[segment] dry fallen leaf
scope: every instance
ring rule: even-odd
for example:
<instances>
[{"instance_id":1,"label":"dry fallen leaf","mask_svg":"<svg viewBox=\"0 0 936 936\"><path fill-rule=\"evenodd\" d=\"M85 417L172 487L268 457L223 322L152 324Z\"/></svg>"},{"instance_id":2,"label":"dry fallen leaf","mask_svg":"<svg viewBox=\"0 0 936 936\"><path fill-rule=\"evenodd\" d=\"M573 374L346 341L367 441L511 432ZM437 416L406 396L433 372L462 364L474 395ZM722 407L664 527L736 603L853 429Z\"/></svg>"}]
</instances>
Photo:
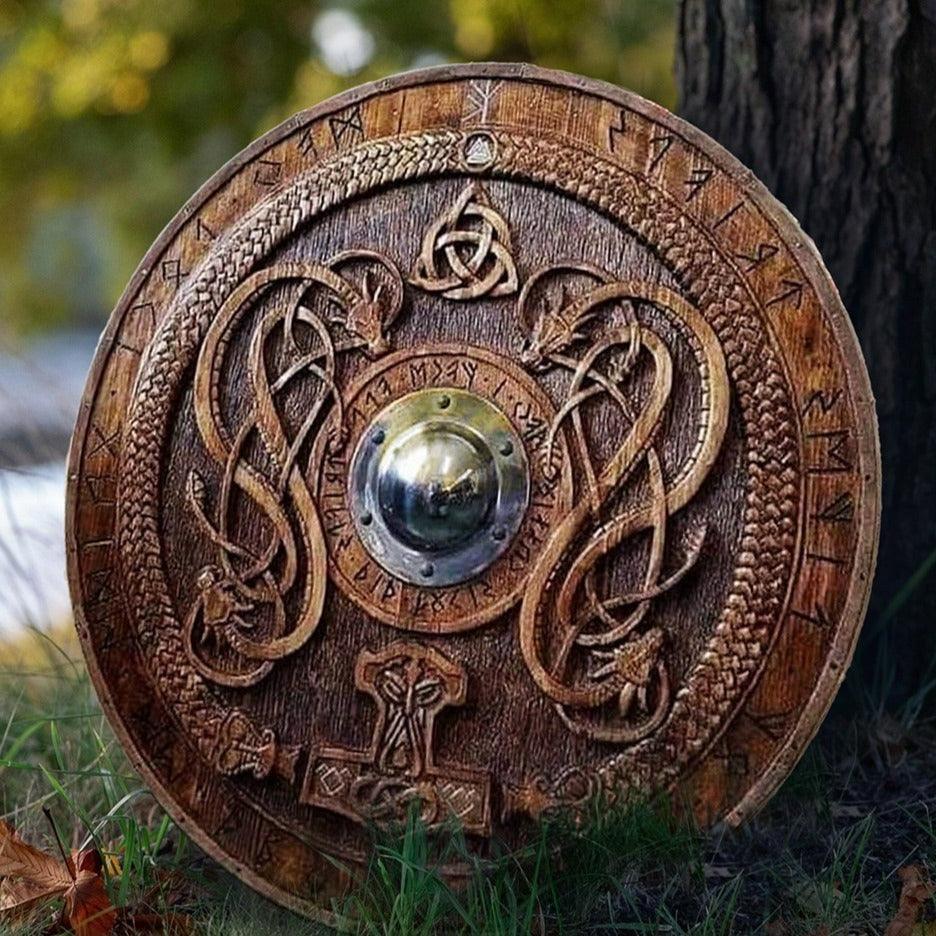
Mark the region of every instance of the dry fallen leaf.
<instances>
[{"instance_id":1,"label":"dry fallen leaf","mask_svg":"<svg viewBox=\"0 0 936 936\"><path fill-rule=\"evenodd\" d=\"M194 882L177 869L158 868L153 871L154 881L150 888L141 896L137 904L141 907L152 907L158 903L168 909L190 901L195 893Z\"/></svg>"},{"instance_id":2,"label":"dry fallen leaf","mask_svg":"<svg viewBox=\"0 0 936 936\"><path fill-rule=\"evenodd\" d=\"M113 930L117 914L106 892L102 875L103 862L99 853L95 850L84 850L72 855L71 861L75 875L73 886L65 895L65 913L69 925L77 936L106 936Z\"/></svg>"},{"instance_id":3,"label":"dry fallen leaf","mask_svg":"<svg viewBox=\"0 0 936 936\"><path fill-rule=\"evenodd\" d=\"M913 936L921 931L916 927L925 904L936 894L936 888L919 865L910 865L900 869L897 874L902 882L902 887L897 912L885 931L885 936Z\"/></svg>"},{"instance_id":4,"label":"dry fallen leaf","mask_svg":"<svg viewBox=\"0 0 936 936\"><path fill-rule=\"evenodd\" d=\"M0 920L18 918L45 901L63 895L73 884L71 875L63 862L34 848L23 841L9 824L0 819Z\"/></svg>"},{"instance_id":5,"label":"dry fallen leaf","mask_svg":"<svg viewBox=\"0 0 936 936\"><path fill-rule=\"evenodd\" d=\"M13 919L49 900L60 897L64 899L63 921L76 936L108 936L114 928L116 912L106 892L101 874L102 862L97 850L84 850L74 853L67 863L24 842L10 825L0 819L0 877L3 881L3 889L0 893L0 919Z\"/></svg>"},{"instance_id":6,"label":"dry fallen leaf","mask_svg":"<svg viewBox=\"0 0 936 936\"><path fill-rule=\"evenodd\" d=\"M50 891L38 886L27 884L26 882L3 879L0 883L0 921L22 920L31 915L32 911L40 907L59 894L57 890Z\"/></svg>"}]
</instances>

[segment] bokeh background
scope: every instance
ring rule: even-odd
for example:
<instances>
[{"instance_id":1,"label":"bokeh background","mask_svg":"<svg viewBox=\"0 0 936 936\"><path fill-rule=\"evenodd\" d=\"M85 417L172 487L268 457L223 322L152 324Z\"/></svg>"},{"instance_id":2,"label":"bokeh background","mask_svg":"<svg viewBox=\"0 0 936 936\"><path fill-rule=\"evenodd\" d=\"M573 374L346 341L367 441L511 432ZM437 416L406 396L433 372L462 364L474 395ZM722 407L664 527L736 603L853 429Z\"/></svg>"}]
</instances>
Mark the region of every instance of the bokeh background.
<instances>
[{"instance_id":1,"label":"bokeh background","mask_svg":"<svg viewBox=\"0 0 936 936\"><path fill-rule=\"evenodd\" d=\"M0 0L0 545L0 638L25 626L43 627L68 618L63 539L65 455L88 364L109 312L148 246L197 187L250 141L294 113L348 87L406 69L469 60L528 61L615 82L671 108L677 96L673 74L676 0L352 0L340 4L307 0Z\"/></svg>"},{"instance_id":2,"label":"bokeh background","mask_svg":"<svg viewBox=\"0 0 936 936\"><path fill-rule=\"evenodd\" d=\"M77 326L98 327L149 243L198 185L247 143L294 113L347 87L405 69L461 60L526 60L614 81L672 107L675 95L672 71L674 43L673 4L667 0L522 0L486 4L481 0L367 0L333 7L307 0L5 0L0 10L0 176L0 297L5 331L19 335Z\"/></svg>"}]
</instances>

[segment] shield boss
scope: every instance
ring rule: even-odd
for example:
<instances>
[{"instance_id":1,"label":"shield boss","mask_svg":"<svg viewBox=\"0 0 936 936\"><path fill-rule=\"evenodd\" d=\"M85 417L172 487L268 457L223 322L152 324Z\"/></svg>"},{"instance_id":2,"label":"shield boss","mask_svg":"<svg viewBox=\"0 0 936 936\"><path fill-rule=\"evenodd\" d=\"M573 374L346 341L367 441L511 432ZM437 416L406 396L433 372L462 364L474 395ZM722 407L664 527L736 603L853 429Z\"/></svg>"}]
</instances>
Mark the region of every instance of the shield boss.
<instances>
[{"instance_id":1,"label":"shield boss","mask_svg":"<svg viewBox=\"0 0 936 936\"><path fill-rule=\"evenodd\" d=\"M80 636L102 701L133 761L167 809L204 848L265 894L314 915L342 885L334 863L363 860L369 824L397 821L415 803L430 827L456 818L477 847L492 837L518 844L544 815L667 789L700 819L740 821L766 800L790 770L827 710L850 657L867 600L878 529L878 450L871 392L852 328L814 247L783 208L728 153L683 121L623 90L524 66L466 66L422 71L360 88L298 115L239 154L195 195L146 255L109 322L91 373L70 459L68 525L70 576Z\"/></svg>"}]
</instances>

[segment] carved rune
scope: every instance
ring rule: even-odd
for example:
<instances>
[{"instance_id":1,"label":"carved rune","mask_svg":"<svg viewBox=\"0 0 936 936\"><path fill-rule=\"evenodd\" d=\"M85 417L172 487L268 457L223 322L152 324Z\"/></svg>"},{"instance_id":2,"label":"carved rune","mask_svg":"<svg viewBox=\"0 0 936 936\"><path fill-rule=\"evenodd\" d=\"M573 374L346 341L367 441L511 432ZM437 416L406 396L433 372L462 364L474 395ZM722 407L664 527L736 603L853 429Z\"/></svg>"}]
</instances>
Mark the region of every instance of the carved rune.
<instances>
[{"instance_id":1,"label":"carved rune","mask_svg":"<svg viewBox=\"0 0 936 936\"><path fill-rule=\"evenodd\" d=\"M431 826L455 816L468 833L490 835L490 782L487 773L458 765L440 765L435 762L433 733L436 716L446 707L463 704L468 682L463 668L433 648L398 641L380 652L361 651L355 669L356 688L372 696L378 711L371 746L365 751L323 747L311 757L300 801L328 809L358 821L385 822L404 818L410 802L419 801L422 820Z\"/></svg>"},{"instance_id":2,"label":"carved rune","mask_svg":"<svg viewBox=\"0 0 936 936\"><path fill-rule=\"evenodd\" d=\"M420 253L410 278L412 284L427 291L440 293L447 298L457 300L475 299L484 296L506 296L515 293L519 285L508 225L502 215L492 207L480 183L474 182L466 187L453 205L434 220L425 232Z\"/></svg>"}]
</instances>

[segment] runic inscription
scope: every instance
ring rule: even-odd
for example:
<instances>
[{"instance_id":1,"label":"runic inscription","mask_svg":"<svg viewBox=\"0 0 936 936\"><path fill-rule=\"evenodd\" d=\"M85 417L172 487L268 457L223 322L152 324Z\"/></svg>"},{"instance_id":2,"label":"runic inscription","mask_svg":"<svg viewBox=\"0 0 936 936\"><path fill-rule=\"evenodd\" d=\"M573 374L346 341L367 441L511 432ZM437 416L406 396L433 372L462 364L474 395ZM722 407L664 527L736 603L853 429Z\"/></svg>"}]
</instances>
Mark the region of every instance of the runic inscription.
<instances>
[{"instance_id":1,"label":"runic inscription","mask_svg":"<svg viewBox=\"0 0 936 936\"><path fill-rule=\"evenodd\" d=\"M394 823L416 807L432 828L458 820L482 854L487 836L521 845L534 819L561 811L581 819L600 805L674 791L704 820L740 821L765 802L793 764L830 704L854 647L873 572L880 482L871 390L842 304L812 245L753 176L702 134L631 93L526 66L474 65L416 72L354 90L292 118L218 172L168 227L141 264L106 330L82 403L69 466L68 557L75 616L90 671L118 730L161 798L209 852L268 895L333 923L325 903L368 858L368 825Z\"/></svg>"}]
</instances>

